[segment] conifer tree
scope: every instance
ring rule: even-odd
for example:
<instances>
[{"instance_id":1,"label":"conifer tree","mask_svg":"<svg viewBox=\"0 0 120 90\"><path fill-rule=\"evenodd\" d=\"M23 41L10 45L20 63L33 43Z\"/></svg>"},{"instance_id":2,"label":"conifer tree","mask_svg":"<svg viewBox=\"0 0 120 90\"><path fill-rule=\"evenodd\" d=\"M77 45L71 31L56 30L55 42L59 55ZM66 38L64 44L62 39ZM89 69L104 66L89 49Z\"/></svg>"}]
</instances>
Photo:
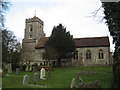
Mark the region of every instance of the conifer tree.
<instances>
[{"instance_id":1,"label":"conifer tree","mask_svg":"<svg viewBox=\"0 0 120 90\"><path fill-rule=\"evenodd\" d=\"M104 14L105 14L104 18L106 21L106 25L107 23L110 33L110 34L113 38L113 42L115 45L114 58L115 62L113 66L113 73L115 85L116 87L120 88L120 2L110 2L112 3L108 2L110 3L103 2L102 5L104 9Z\"/></svg>"},{"instance_id":2,"label":"conifer tree","mask_svg":"<svg viewBox=\"0 0 120 90\"><path fill-rule=\"evenodd\" d=\"M75 50L75 44L71 35L70 36L70 32L67 32L65 27L63 26L61 25L63 24L59 24L59 25L53 28L52 33L49 39L46 43L45 46L45 57L48 59L53 60L57 60L58 64L58 66L61 66L61 60L64 59L71 58L72 56L72 52L76 51Z\"/></svg>"}]
</instances>

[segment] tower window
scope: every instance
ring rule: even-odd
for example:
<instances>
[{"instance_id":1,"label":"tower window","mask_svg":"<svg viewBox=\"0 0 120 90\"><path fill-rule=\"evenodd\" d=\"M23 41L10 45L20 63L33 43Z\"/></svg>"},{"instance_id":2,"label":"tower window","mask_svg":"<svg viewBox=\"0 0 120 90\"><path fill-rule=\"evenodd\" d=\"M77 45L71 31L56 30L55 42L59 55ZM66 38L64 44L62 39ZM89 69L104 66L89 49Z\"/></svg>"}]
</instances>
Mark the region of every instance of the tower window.
<instances>
[{"instance_id":1,"label":"tower window","mask_svg":"<svg viewBox=\"0 0 120 90\"><path fill-rule=\"evenodd\" d=\"M29 39L32 39L32 35L31 36L30 34Z\"/></svg>"},{"instance_id":2,"label":"tower window","mask_svg":"<svg viewBox=\"0 0 120 90\"><path fill-rule=\"evenodd\" d=\"M32 26L31 28L30 26L29 32L32 32L33 30Z\"/></svg>"},{"instance_id":3,"label":"tower window","mask_svg":"<svg viewBox=\"0 0 120 90\"><path fill-rule=\"evenodd\" d=\"M32 32L33 30L33 28L32 23L29 28L29 32Z\"/></svg>"},{"instance_id":4,"label":"tower window","mask_svg":"<svg viewBox=\"0 0 120 90\"><path fill-rule=\"evenodd\" d=\"M30 31L32 31L32 27L31 26Z\"/></svg>"}]
</instances>

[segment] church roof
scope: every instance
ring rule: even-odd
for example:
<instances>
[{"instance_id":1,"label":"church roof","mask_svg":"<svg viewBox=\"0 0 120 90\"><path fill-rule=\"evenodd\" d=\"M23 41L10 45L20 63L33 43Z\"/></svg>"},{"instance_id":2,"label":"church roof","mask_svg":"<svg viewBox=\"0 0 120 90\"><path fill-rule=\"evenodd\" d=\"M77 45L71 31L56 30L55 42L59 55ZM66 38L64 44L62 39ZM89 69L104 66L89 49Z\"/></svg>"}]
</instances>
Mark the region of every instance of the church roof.
<instances>
[{"instance_id":1,"label":"church roof","mask_svg":"<svg viewBox=\"0 0 120 90\"><path fill-rule=\"evenodd\" d=\"M88 38L73 38L73 39L75 42L75 44L77 48L84 47L97 47L110 46L109 39L108 37L90 37ZM42 37L44 38L40 38L35 48L37 49L44 48L44 46L45 42L50 38L48 37Z\"/></svg>"},{"instance_id":2,"label":"church roof","mask_svg":"<svg viewBox=\"0 0 120 90\"><path fill-rule=\"evenodd\" d=\"M36 49L40 48L44 48L44 45L47 40L49 40L49 37L42 37L42 39L41 37L35 47Z\"/></svg>"},{"instance_id":3,"label":"church roof","mask_svg":"<svg viewBox=\"0 0 120 90\"><path fill-rule=\"evenodd\" d=\"M77 48L78 47L92 47L105 46L110 46L109 39L108 37L92 37L88 38L74 38L74 40Z\"/></svg>"}]
</instances>

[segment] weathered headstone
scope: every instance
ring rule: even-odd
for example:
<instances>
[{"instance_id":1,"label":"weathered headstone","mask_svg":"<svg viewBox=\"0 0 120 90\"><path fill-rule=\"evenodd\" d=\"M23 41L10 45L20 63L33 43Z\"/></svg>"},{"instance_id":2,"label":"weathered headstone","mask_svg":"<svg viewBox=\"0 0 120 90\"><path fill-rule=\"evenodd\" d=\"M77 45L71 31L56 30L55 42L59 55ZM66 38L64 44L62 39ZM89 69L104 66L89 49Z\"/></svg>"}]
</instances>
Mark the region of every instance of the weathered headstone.
<instances>
[{"instance_id":1,"label":"weathered headstone","mask_svg":"<svg viewBox=\"0 0 120 90\"><path fill-rule=\"evenodd\" d=\"M71 82L71 84L70 88L75 88L75 78L73 78Z\"/></svg>"},{"instance_id":2,"label":"weathered headstone","mask_svg":"<svg viewBox=\"0 0 120 90\"><path fill-rule=\"evenodd\" d=\"M3 71L0 67L0 77L2 77Z\"/></svg>"},{"instance_id":3,"label":"weathered headstone","mask_svg":"<svg viewBox=\"0 0 120 90\"><path fill-rule=\"evenodd\" d=\"M39 77L38 79L38 73L34 73L34 81L38 81Z\"/></svg>"},{"instance_id":4,"label":"weathered headstone","mask_svg":"<svg viewBox=\"0 0 120 90\"><path fill-rule=\"evenodd\" d=\"M20 69L18 68L16 68L16 74L19 74L20 73Z\"/></svg>"},{"instance_id":5,"label":"weathered headstone","mask_svg":"<svg viewBox=\"0 0 120 90\"><path fill-rule=\"evenodd\" d=\"M24 71L28 71L29 70L29 66L26 66L26 70Z\"/></svg>"},{"instance_id":6,"label":"weathered headstone","mask_svg":"<svg viewBox=\"0 0 120 90\"><path fill-rule=\"evenodd\" d=\"M32 70L32 66L30 66L29 69L30 73Z\"/></svg>"},{"instance_id":7,"label":"weathered headstone","mask_svg":"<svg viewBox=\"0 0 120 90\"><path fill-rule=\"evenodd\" d=\"M28 75L24 75L23 80L23 85L28 85L29 83L29 76Z\"/></svg>"},{"instance_id":8,"label":"weathered headstone","mask_svg":"<svg viewBox=\"0 0 120 90\"><path fill-rule=\"evenodd\" d=\"M8 73L12 73L12 66L10 62L7 66Z\"/></svg>"},{"instance_id":9,"label":"weathered headstone","mask_svg":"<svg viewBox=\"0 0 120 90\"><path fill-rule=\"evenodd\" d=\"M34 65L33 67L33 72L35 72L36 71L36 67Z\"/></svg>"},{"instance_id":10,"label":"weathered headstone","mask_svg":"<svg viewBox=\"0 0 120 90\"><path fill-rule=\"evenodd\" d=\"M7 68L8 64L5 64L5 70L7 73Z\"/></svg>"},{"instance_id":11,"label":"weathered headstone","mask_svg":"<svg viewBox=\"0 0 120 90\"><path fill-rule=\"evenodd\" d=\"M40 79L46 80L44 79L46 79L45 74L45 70L46 69L42 68L40 74Z\"/></svg>"}]
</instances>

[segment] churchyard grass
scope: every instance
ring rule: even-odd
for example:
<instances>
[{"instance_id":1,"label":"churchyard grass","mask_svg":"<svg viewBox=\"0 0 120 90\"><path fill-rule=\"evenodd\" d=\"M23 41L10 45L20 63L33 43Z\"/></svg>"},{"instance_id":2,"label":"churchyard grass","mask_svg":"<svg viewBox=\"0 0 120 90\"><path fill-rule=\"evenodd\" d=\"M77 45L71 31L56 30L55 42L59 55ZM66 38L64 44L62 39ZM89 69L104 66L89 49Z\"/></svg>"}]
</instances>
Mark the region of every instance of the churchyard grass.
<instances>
[{"instance_id":1,"label":"churchyard grass","mask_svg":"<svg viewBox=\"0 0 120 90\"><path fill-rule=\"evenodd\" d=\"M47 79L45 80L40 80L37 82L36 82L33 80L34 72L20 72L20 74L16 74L15 72L12 73L7 76L5 75L8 73L4 72L4 75L2 79L3 84L3 88L42 88L39 86L24 86L22 82L23 82L23 76L25 75L29 75L30 77L30 84L34 84L41 85L44 87L49 88L70 88L71 80L75 77L77 72L83 72L81 71L88 72L95 72L98 74L85 74L87 75L81 74L80 76L83 80L86 84L87 83L98 80L99 82L100 80L101 87L104 88L111 88L113 84L112 71L112 67L110 66L93 66L95 67L89 66L86 66L82 67L68 67L54 68L54 71L51 71L51 74L52 75L48 76L48 72L46 70L46 75ZM38 74L40 73L39 71Z\"/></svg>"}]
</instances>

